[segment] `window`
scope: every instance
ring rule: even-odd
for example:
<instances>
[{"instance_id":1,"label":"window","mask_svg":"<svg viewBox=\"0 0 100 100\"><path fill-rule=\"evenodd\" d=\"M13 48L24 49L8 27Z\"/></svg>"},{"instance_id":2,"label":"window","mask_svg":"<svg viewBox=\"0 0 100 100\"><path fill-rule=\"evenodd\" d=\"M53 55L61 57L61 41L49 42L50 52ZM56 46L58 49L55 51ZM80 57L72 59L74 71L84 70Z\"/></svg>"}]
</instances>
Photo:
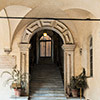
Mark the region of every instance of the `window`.
<instances>
[{"instance_id":1,"label":"window","mask_svg":"<svg viewBox=\"0 0 100 100\"><path fill-rule=\"evenodd\" d=\"M93 38L91 36L90 41L90 76L93 76Z\"/></svg>"},{"instance_id":2,"label":"window","mask_svg":"<svg viewBox=\"0 0 100 100\"><path fill-rule=\"evenodd\" d=\"M50 38L47 34L47 36L42 36L40 39L40 57L51 57L51 36Z\"/></svg>"}]
</instances>

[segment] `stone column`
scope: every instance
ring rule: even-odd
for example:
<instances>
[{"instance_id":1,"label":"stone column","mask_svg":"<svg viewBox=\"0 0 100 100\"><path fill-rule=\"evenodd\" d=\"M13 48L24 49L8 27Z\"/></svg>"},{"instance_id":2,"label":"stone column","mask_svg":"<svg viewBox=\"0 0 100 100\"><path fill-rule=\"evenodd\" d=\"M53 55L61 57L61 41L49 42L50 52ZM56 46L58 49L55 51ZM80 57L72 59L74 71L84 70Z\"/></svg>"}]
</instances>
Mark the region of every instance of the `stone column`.
<instances>
[{"instance_id":1,"label":"stone column","mask_svg":"<svg viewBox=\"0 0 100 100\"><path fill-rule=\"evenodd\" d=\"M19 45L20 51L20 71L23 73L29 73L29 52L30 44L24 44L20 43ZM29 92L29 76L27 80L28 82L28 84L26 88L27 90L26 91L28 96Z\"/></svg>"},{"instance_id":2,"label":"stone column","mask_svg":"<svg viewBox=\"0 0 100 100\"><path fill-rule=\"evenodd\" d=\"M64 51L64 88L65 94L66 92L68 97L70 93L70 91L68 87L69 83L70 85L70 80L71 76L74 76L74 53L75 45L73 44L64 44L62 47L62 48Z\"/></svg>"}]
</instances>

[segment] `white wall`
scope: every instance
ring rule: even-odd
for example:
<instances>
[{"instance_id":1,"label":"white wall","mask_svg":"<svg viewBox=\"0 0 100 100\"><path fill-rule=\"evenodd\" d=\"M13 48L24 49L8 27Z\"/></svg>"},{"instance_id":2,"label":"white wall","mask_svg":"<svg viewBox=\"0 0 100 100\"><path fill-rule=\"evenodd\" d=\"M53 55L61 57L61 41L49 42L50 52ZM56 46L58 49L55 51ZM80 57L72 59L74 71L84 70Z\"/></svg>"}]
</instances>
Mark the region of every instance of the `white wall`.
<instances>
[{"instance_id":1,"label":"white wall","mask_svg":"<svg viewBox=\"0 0 100 100\"><path fill-rule=\"evenodd\" d=\"M100 30L99 30L95 32L95 27L98 27L97 28L96 30L100 28L100 26L97 26L98 23L93 22L87 23L89 22L76 22L74 21L70 23L69 27L72 33L75 40L76 47L75 52L75 75L77 75L81 73L82 69L82 67L85 67L87 69L88 64L87 60L88 56L87 47L87 39L90 34L94 35L93 36L93 49L94 47L93 56L93 61L94 75L92 78L88 78L88 82L89 88L86 90L85 95L87 99L94 100L100 100L99 98L100 94L100 72L99 68L100 62ZM20 42L22 34L24 30L23 30L24 28L19 31L19 32L14 34L15 30L16 30L17 26L20 22L20 20L10 20L10 26L11 30L9 30L9 24L7 19L0 19L0 55L8 55L4 52L4 48L10 48L11 40L14 36L14 38L12 46L12 53L11 51L10 55L15 55L16 57L16 62L18 66L19 69L20 65L20 54L18 44ZM13 6L11 7L7 7L6 9L8 13L9 16L23 16L27 14L31 9L30 8L24 7ZM0 100L9 100L9 98L12 94L12 92L9 87L9 85L8 84L5 88L3 85L4 80L7 78L8 78L8 76L4 76L4 78L0 78ZM74 11L68 12L66 13L71 15L69 16L78 15L73 17L78 17L78 16L83 18L82 16L84 15L84 18L86 18L88 17L89 13L82 11L82 13L81 14L79 10L75 12ZM6 16L6 14L4 10L3 9L0 13L0 16ZM0 73L5 70L9 71L11 69L4 68L6 69L0 68ZM80 55L80 48L82 48L82 55ZM65 22L67 23L67 27L69 22ZM66 8L64 8L62 9L66 10ZM19 12L19 13L14 12L16 11ZM36 14L40 13L38 12L38 10ZM74 24L72 25L71 23L72 23ZM76 2L75 5L76 7ZM97 14L97 9L96 12ZM41 14L42 16L42 11ZM92 23L95 23L95 25L94 24ZM22 23L21 25L23 26ZM72 4L71 5L72 7ZM88 9L88 6L87 7Z\"/></svg>"},{"instance_id":2,"label":"white wall","mask_svg":"<svg viewBox=\"0 0 100 100\"><path fill-rule=\"evenodd\" d=\"M93 77L87 79L88 81L89 88L87 89L85 94L87 99L94 100L100 100L100 28L99 30L100 25L99 25L97 30L99 31L96 31L93 35Z\"/></svg>"},{"instance_id":3,"label":"white wall","mask_svg":"<svg viewBox=\"0 0 100 100\"><path fill-rule=\"evenodd\" d=\"M10 83L8 84L6 84L6 80L10 77L8 74L4 74L1 78L0 76L0 100L10 100L10 98L13 94L14 96L14 90L12 89L10 89ZM11 71L11 69L3 68L5 69L0 69L0 75L1 77L1 73L6 70L7 71Z\"/></svg>"},{"instance_id":4,"label":"white wall","mask_svg":"<svg viewBox=\"0 0 100 100\"><path fill-rule=\"evenodd\" d=\"M0 19L0 49L9 48L10 48L10 41L9 28L8 20L6 19ZM6 17L5 11L3 9L0 13L0 16L5 16ZM1 52L0 51L0 53L1 53Z\"/></svg>"}]
</instances>

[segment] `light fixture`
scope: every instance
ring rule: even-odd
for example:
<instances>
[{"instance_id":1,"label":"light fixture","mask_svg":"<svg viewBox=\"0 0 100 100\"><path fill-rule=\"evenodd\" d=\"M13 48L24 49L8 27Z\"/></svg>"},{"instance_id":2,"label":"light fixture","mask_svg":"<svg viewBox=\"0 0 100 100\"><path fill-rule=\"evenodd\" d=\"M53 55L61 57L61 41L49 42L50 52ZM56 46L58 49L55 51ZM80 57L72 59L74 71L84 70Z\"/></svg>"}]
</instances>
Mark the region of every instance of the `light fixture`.
<instances>
[{"instance_id":1,"label":"light fixture","mask_svg":"<svg viewBox=\"0 0 100 100\"><path fill-rule=\"evenodd\" d=\"M46 37L47 35L46 31L45 33L44 31L43 36Z\"/></svg>"},{"instance_id":2,"label":"light fixture","mask_svg":"<svg viewBox=\"0 0 100 100\"><path fill-rule=\"evenodd\" d=\"M9 54L11 52L11 48L4 48L4 52L7 54Z\"/></svg>"},{"instance_id":3,"label":"light fixture","mask_svg":"<svg viewBox=\"0 0 100 100\"><path fill-rule=\"evenodd\" d=\"M82 48L80 48L80 55L82 55Z\"/></svg>"}]
</instances>

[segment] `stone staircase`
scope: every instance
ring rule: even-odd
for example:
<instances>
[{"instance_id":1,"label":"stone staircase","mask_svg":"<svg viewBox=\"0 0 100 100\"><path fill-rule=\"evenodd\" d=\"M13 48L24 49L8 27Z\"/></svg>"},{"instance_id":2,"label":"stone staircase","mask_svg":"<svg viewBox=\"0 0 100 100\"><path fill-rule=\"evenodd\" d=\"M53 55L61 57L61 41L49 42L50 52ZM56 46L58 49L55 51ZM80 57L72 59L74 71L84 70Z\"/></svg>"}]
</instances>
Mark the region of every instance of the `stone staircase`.
<instances>
[{"instance_id":1,"label":"stone staircase","mask_svg":"<svg viewBox=\"0 0 100 100\"><path fill-rule=\"evenodd\" d=\"M66 98L64 94L64 89L63 84L59 70L57 66L53 64L45 65L41 64L43 65L35 65L32 71L30 84L30 93L29 97L27 96L16 97L14 96L11 97L10 100L80 100L80 98ZM85 100L83 97L81 100Z\"/></svg>"},{"instance_id":2,"label":"stone staircase","mask_svg":"<svg viewBox=\"0 0 100 100\"><path fill-rule=\"evenodd\" d=\"M64 89L63 84L60 73L59 69L56 65L52 64L46 65L43 64L39 65L35 65L32 72L32 76L31 76L32 78L30 84L30 95L29 100L67 100L64 94Z\"/></svg>"}]
</instances>

